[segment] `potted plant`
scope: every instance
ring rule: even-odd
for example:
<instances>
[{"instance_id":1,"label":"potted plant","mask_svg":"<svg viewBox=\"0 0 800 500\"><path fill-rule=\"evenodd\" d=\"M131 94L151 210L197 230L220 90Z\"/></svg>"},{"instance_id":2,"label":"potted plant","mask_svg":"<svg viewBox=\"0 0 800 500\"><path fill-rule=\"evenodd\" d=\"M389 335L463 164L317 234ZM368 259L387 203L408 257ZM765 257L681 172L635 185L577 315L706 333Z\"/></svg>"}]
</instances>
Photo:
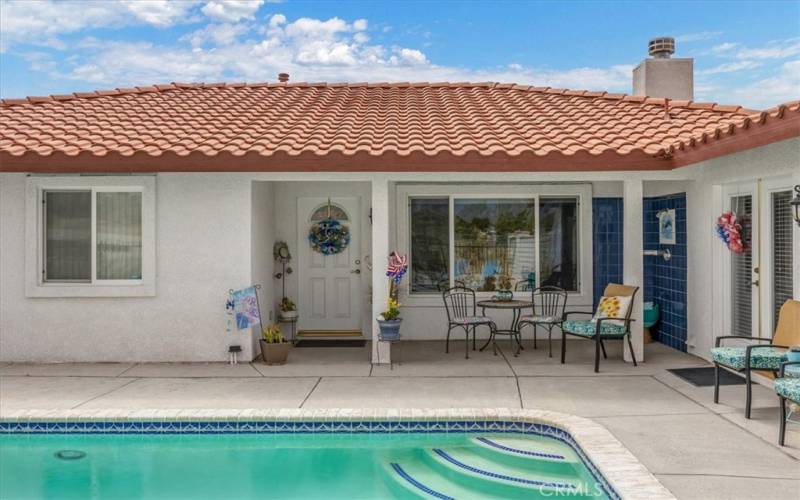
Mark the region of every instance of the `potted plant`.
<instances>
[{"instance_id":1,"label":"potted plant","mask_svg":"<svg viewBox=\"0 0 800 500\"><path fill-rule=\"evenodd\" d=\"M399 331L402 320L399 316L400 314L400 304L398 300L399 292L399 285L403 277L407 271L407 257L394 251L388 256L388 266L386 275L390 278L389 297L387 304L387 308L377 319L380 331L380 340L390 341L399 339L400 335Z\"/></svg>"},{"instance_id":2,"label":"potted plant","mask_svg":"<svg viewBox=\"0 0 800 500\"><path fill-rule=\"evenodd\" d=\"M499 290L496 296L497 300L502 301L509 301L513 299L513 293L511 289L512 287L511 278L506 275L502 275L498 281L497 289Z\"/></svg>"},{"instance_id":3,"label":"potted plant","mask_svg":"<svg viewBox=\"0 0 800 500\"><path fill-rule=\"evenodd\" d=\"M278 324L272 324L262 329L262 337L260 341L263 362L268 365L282 365L286 363L291 345L292 344L286 341Z\"/></svg>"},{"instance_id":4,"label":"potted plant","mask_svg":"<svg viewBox=\"0 0 800 500\"><path fill-rule=\"evenodd\" d=\"M283 297L280 303L280 315L281 319L288 320L292 320L298 317L298 312L295 304L292 300L287 297Z\"/></svg>"},{"instance_id":5,"label":"potted plant","mask_svg":"<svg viewBox=\"0 0 800 500\"><path fill-rule=\"evenodd\" d=\"M399 316L400 314L400 305L398 301L390 297L387 304L387 308L377 319L380 330L380 340L397 340L400 336L399 332L402 320Z\"/></svg>"}]
</instances>

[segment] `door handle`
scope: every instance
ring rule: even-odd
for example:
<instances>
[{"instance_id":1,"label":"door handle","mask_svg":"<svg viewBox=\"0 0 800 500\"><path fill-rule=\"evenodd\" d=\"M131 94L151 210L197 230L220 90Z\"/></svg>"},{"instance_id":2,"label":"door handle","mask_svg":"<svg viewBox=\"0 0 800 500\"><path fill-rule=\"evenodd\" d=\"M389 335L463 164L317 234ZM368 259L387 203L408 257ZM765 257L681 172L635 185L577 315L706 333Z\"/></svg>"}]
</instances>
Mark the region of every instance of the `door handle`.
<instances>
[{"instance_id":1,"label":"door handle","mask_svg":"<svg viewBox=\"0 0 800 500\"><path fill-rule=\"evenodd\" d=\"M756 280L751 283L752 286L759 286L760 284L759 280Z\"/></svg>"},{"instance_id":2,"label":"door handle","mask_svg":"<svg viewBox=\"0 0 800 500\"><path fill-rule=\"evenodd\" d=\"M351 270L350 273L355 274L361 274L361 270L359 269L354 269L356 270Z\"/></svg>"}]
</instances>

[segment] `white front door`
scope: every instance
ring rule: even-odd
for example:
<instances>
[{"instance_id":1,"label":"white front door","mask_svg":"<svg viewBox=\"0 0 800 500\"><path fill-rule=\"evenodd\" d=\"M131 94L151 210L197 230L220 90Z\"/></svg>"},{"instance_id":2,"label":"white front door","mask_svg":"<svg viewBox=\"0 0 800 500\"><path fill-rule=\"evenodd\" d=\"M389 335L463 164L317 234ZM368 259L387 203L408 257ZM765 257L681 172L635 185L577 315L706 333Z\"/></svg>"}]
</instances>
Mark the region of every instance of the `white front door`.
<instances>
[{"instance_id":1,"label":"white front door","mask_svg":"<svg viewBox=\"0 0 800 500\"><path fill-rule=\"evenodd\" d=\"M309 331L361 331L361 290L360 221L360 198L330 198L331 215L349 228L350 236L349 245L338 254L326 255L313 250L308 238L310 228L314 222L327 215L329 198L303 197L298 199L298 244L299 312L298 329Z\"/></svg>"}]
</instances>

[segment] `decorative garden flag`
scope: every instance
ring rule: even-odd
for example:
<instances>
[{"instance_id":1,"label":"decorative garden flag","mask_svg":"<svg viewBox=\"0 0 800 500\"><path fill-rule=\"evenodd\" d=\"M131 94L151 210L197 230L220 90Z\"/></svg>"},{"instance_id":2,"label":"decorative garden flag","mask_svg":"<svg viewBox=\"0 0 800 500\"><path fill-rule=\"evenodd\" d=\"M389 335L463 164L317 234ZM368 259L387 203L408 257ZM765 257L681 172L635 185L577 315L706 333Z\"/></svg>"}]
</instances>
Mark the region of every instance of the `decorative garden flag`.
<instances>
[{"instance_id":1,"label":"decorative garden flag","mask_svg":"<svg viewBox=\"0 0 800 500\"><path fill-rule=\"evenodd\" d=\"M233 291L231 295L233 300L234 312L237 328L239 330L245 329L261 323L261 321L255 287L249 287L239 290Z\"/></svg>"}]
</instances>

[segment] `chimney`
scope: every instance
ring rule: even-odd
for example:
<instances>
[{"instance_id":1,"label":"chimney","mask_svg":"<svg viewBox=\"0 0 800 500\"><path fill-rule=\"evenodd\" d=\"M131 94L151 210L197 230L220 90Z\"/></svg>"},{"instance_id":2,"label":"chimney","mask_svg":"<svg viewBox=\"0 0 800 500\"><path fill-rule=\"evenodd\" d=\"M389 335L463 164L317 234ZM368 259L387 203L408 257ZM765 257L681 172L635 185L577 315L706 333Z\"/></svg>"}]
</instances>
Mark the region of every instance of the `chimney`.
<instances>
[{"instance_id":1,"label":"chimney","mask_svg":"<svg viewBox=\"0 0 800 500\"><path fill-rule=\"evenodd\" d=\"M289 81L289 74L287 73L280 73L279 72L278 77L279 82L285 83Z\"/></svg>"},{"instance_id":2,"label":"chimney","mask_svg":"<svg viewBox=\"0 0 800 500\"><path fill-rule=\"evenodd\" d=\"M671 37L658 37L650 40L648 45L650 57L642 61L633 71L633 95L667 98L681 100L693 100L693 58L671 58L675 51L675 40Z\"/></svg>"}]
</instances>

